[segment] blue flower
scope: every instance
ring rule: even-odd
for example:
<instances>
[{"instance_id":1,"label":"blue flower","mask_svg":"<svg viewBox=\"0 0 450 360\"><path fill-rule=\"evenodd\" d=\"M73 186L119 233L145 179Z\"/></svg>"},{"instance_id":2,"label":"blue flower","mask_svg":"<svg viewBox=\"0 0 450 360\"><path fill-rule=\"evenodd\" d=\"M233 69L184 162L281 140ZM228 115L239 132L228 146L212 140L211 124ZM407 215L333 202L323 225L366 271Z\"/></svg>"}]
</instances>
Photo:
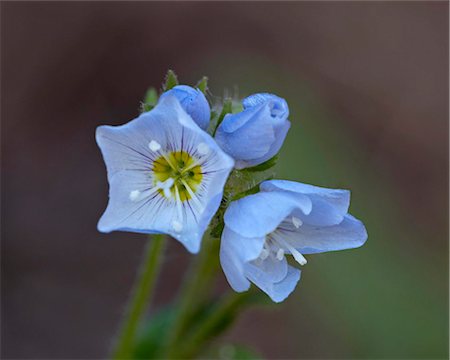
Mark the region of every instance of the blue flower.
<instances>
[{"instance_id":1,"label":"blue flower","mask_svg":"<svg viewBox=\"0 0 450 360\"><path fill-rule=\"evenodd\" d=\"M282 145L290 127L290 123L287 119L289 114L289 110L285 100L274 95L262 93L250 96L243 100L244 110L239 113L226 115L216 131L215 139L225 152L232 156L236 161L236 168L240 169L255 166L268 160L277 154Z\"/></svg>"},{"instance_id":2,"label":"blue flower","mask_svg":"<svg viewBox=\"0 0 450 360\"><path fill-rule=\"evenodd\" d=\"M96 139L105 160L110 188L108 207L97 225L100 232L110 232L116 230L146 233L162 233L169 234L178 240L192 253L198 252L203 234L221 201L225 182L235 162L219 148L212 137L198 127L174 96L164 96L152 111L144 113L137 118L122 126L101 126L97 128Z\"/></svg>"},{"instance_id":3,"label":"blue flower","mask_svg":"<svg viewBox=\"0 0 450 360\"><path fill-rule=\"evenodd\" d=\"M186 85L178 85L169 90L161 95L160 100L168 96L175 96L179 101L184 110L186 111L197 124L201 129L206 130L209 124L211 111L210 106L204 94L199 90Z\"/></svg>"},{"instance_id":4,"label":"blue flower","mask_svg":"<svg viewBox=\"0 0 450 360\"><path fill-rule=\"evenodd\" d=\"M252 282L269 295L274 302L281 302L293 291L300 278L300 270L288 265L285 255L292 255L295 261L304 266L307 261L304 255L359 247L364 244L367 238L367 233L363 223L348 214L350 191L323 188L295 182L279 180L264 181L260 186L261 192L243 198L231 203L224 216L225 226L222 236L220 254L220 261L227 279L234 290L240 292L247 290Z\"/></svg>"}]
</instances>

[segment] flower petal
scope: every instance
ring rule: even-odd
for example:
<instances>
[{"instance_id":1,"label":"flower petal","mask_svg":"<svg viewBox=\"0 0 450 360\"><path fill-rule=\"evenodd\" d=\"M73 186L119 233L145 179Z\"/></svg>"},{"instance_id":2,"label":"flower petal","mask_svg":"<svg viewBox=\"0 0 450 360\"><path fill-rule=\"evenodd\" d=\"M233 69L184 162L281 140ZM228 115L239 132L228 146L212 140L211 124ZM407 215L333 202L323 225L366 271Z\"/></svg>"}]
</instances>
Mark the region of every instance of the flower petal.
<instances>
[{"instance_id":1,"label":"flower petal","mask_svg":"<svg viewBox=\"0 0 450 360\"><path fill-rule=\"evenodd\" d=\"M222 151L211 136L201 130L181 106L174 96L165 96L154 109L125 125L116 127L100 127L97 131L97 141L102 151L108 171L108 178L110 185L110 200L107 208L99 223L99 230L105 232L117 230L151 233L167 233L182 242L190 252L199 252L202 235L220 204L224 184L234 164L234 160ZM177 202L166 198L156 191L152 175L152 163L159 155L159 149L170 151L184 150L199 159L203 173L196 202L191 204L192 199L177 207Z\"/></svg>"},{"instance_id":2,"label":"flower petal","mask_svg":"<svg viewBox=\"0 0 450 360\"><path fill-rule=\"evenodd\" d=\"M285 180L270 180L262 183L260 187L262 191L278 191L282 190L288 192L301 194L309 197L312 202L312 211L307 215L301 216L301 220L305 223L318 226L327 226L337 224L341 222L348 211L350 200L350 192L347 190L331 189Z\"/></svg>"},{"instance_id":3,"label":"flower petal","mask_svg":"<svg viewBox=\"0 0 450 360\"><path fill-rule=\"evenodd\" d=\"M311 202L309 198L300 194L291 194L280 191L261 193L247 196L231 203L224 216L225 224L232 230L243 236L251 238L264 236L275 230L280 223L291 213L295 210L300 210L307 215L311 209Z\"/></svg>"},{"instance_id":4,"label":"flower petal","mask_svg":"<svg viewBox=\"0 0 450 360\"><path fill-rule=\"evenodd\" d=\"M239 249L241 243L245 244L246 242L243 238L226 227L225 227L222 234L220 252L220 262L225 275L230 285L235 291L240 292L247 290L251 285L244 275L244 265L246 261L242 260L246 257L245 252L241 253ZM263 242L259 244L251 239L248 244L251 251L259 246L262 250Z\"/></svg>"},{"instance_id":5,"label":"flower petal","mask_svg":"<svg viewBox=\"0 0 450 360\"><path fill-rule=\"evenodd\" d=\"M292 245L302 254L310 254L355 248L362 246L367 239L367 232L363 223L349 214L348 213L340 224L323 227L315 227L304 223L297 231L280 231L284 239L288 241Z\"/></svg>"},{"instance_id":6,"label":"flower petal","mask_svg":"<svg viewBox=\"0 0 450 360\"><path fill-rule=\"evenodd\" d=\"M287 298L287 297L295 288L300 278L301 271L288 265L286 275L284 279L278 282L271 282L265 277L265 273L261 272L255 267L246 267L246 272L245 273L249 280L251 281L263 291L275 302L280 302Z\"/></svg>"}]
</instances>

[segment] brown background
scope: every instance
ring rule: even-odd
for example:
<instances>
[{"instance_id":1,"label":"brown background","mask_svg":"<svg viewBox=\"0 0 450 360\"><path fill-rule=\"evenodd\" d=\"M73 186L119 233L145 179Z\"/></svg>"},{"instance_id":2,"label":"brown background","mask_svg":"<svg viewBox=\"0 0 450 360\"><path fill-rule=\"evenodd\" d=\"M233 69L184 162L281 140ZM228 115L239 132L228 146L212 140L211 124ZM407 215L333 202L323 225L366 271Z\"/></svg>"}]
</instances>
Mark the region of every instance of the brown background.
<instances>
[{"instance_id":1,"label":"brown background","mask_svg":"<svg viewBox=\"0 0 450 360\"><path fill-rule=\"evenodd\" d=\"M394 256L424 259L424 272L436 265L436 276L427 280L446 304L447 289L448 169L448 2L353 2L225 3L91 2L87 3L1 2L2 155L2 355L7 358L104 358L126 299L144 243L141 235L118 233L107 235L97 233L95 225L106 204L107 186L102 159L94 141L95 127L101 124L121 124L136 116L142 96L149 85L159 85L167 68L174 68L183 80L191 83L205 73L210 76L212 90L218 95L237 84L249 92L260 91L259 85L281 92L290 84L288 102L295 103L297 87L305 87L329 110L355 145L346 160L370 164L371 178L390 183L389 197L408 224L419 226L422 237L398 245L404 249ZM268 358L317 357L443 357L449 347L414 353L390 345L377 352L376 340L368 334L364 341L343 343L333 340L346 324L334 325L326 318L316 317L312 297L300 312L309 312L295 330L285 323L296 306L294 300L272 312L258 312L245 316L228 338L250 343ZM179 245L172 241L156 303L165 304L174 295L188 257ZM287 158L295 160L297 145L293 137L287 145ZM446 323L434 330L446 334ZM359 191L369 193L374 189L367 186ZM441 317L448 319L445 306Z\"/></svg>"}]
</instances>

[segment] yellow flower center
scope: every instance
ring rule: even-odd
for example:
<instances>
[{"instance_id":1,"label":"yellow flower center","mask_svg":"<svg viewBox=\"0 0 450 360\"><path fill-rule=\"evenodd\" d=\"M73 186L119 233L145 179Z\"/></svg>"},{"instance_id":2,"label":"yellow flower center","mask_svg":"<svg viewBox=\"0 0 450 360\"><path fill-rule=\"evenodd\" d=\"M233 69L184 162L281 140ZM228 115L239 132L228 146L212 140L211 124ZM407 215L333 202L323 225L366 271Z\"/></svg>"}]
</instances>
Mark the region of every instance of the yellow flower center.
<instances>
[{"instance_id":1,"label":"yellow flower center","mask_svg":"<svg viewBox=\"0 0 450 360\"><path fill-rule=\"evenodd\" d=\"M178 193L181 201L185 201L191 199L193 193L195 194L203 178L201 166L197 164L196 160L184 151L175 151L159 157L155 160L153 164L154 185L156 186L158 182L164 182L171 178L174 180L173 184L170 188L170 195L176 198ZM158 189L159 193L163 196L167 197L163 189Z\"/></svg>"}]
</instances>

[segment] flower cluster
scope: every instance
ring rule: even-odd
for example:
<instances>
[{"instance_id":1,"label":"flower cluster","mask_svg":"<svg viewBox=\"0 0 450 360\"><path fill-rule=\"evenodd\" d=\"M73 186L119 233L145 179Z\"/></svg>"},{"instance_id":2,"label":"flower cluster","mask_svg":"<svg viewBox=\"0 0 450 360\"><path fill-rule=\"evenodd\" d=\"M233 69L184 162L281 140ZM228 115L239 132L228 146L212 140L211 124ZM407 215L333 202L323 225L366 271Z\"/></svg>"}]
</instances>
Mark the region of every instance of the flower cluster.
<instances>
[{"instance_id":1,"label":"flower cluster","mask_svg":"<svg viewBox=\"0 0 450 360\"><path fill-rule=\"evenodd\" d=\"M156 234L168 234L179 241L192 253L198 253L203 236L222 203L227 208L220 219L223 225L221 229L220 261L226 277L232 288L239 292L247 290L252 282L277 302L284 300L293 290L300 278L300 269L288 264L285 256L291 256L302 267L307 261L304 255L359 247L366 241L367 235L364 225L348 213L350 194L348 190L333 190L285 180L267 180L260 183L258 193L242 194L234 199L224 199L224 189L230 173L267 164L278 154L290 127L288 104L283 98L267 93L258 93L245 98L239 111L227 113L225 104L222 112L212 109L202 89L174 84L161 94L149 111L143 112L139 117L122 126L101 126L97 128L96 139L104 157L110 187L108 205L98 224L99 232L109 232L117 230Z\"/></svg>"}]
</instances>

